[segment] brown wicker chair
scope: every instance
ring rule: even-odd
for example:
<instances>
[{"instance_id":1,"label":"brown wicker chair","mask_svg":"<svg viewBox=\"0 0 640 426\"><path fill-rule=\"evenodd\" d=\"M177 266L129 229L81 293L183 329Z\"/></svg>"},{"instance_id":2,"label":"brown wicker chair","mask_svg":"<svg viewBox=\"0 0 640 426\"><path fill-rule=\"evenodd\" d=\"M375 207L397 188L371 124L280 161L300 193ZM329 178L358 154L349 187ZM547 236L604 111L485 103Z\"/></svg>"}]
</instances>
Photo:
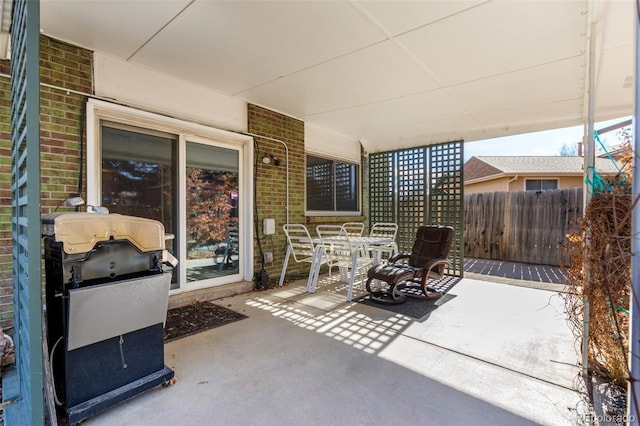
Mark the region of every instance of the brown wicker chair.
<instances>
[{"instance_id":1,"label":"brown wicker chair","mask_svg":"<svg viewBox=\"0 0 640 426\"><path fill-rule=\"evenodd\" d=\"M416 237L411 253L400 253L390 259L388 263L375 266L368 270L368 279L366 283L366 288L372 300L388 303L403 303L406 299L406 295L428 299L435 299L440 297L442 293L432 291L427 285L429 279L439 280L443 277L445 268L451 265L447 258L453 242L454 230L449 226L421 226L417 229ZM373 280L378 280L387 284L389 288L373 291L371 285ZM410 291L399 291L405 289Z\"/></svg>"}]
</instances>

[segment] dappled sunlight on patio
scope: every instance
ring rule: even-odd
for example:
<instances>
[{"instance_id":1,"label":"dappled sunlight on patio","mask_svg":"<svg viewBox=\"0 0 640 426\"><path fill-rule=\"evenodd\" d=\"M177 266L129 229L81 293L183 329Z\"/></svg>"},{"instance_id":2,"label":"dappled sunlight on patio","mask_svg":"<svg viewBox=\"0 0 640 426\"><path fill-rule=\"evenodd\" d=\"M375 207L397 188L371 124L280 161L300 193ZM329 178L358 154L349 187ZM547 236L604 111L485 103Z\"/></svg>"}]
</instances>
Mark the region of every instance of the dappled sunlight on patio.
<instances>
[{"instance_id":1,"label":"dappled sunlight on patio","mask_svg":"<svg viewBox=\"0 0 640 426\"><path fill-rule=\"evenodd\" d=\"M328 312L321 312L316 314L309 312L308 307L294 303L275 301L260 297L246 302L249 306L269 311L272 315L288 321L302 328L319 333L351 346L356 349L372 354L377 353L411 323L409 318L396 314L383 321L374 321L368 316L349 309L347 307Z\"/></svg>"},{"instance_id":2,"label":"dappled sunlight on patio","mask_svg":"<svg viewBox=\"0 0 640 426\"><path fill-rule=\"evenodd\" d=\"M376 320L367 312L371 311L375 316L375 308L366 307L356 302L345 302L346 284L340 283L333 277L327 277L320 281L319 291L312 295L288 288L278 289L269 295L276 298L260 296L246 301L247 305L270 312L274 316L284 319L302 328L319 333L365 352L373 354L378 352L411 324L412 319L404 315L398 314L386 313ZM278 298L286 294L294 298L287 300L282 300ZM318 307L323 305L327 310Z\"/></svg>"},{"instance_id":3,"label":"dappled sunlight on patio","mask_svg":"<svg viewBox=\"0 0 640 426\"><path fill-rule=\"evenodd\" d=\"M324 292L333 295L338 295L341 301L346 301L346 297L348 289L348 283L340 281L340 274L334 271L334 275L326 275L320 277L316 286L316 292ZM367 293L365 289L366 275L357 274L354 281L353 292L353 299L363 296Z\"/></svg>"},{"instance_id":4,"label":"dappled sunlight on patio","mask_svg":"<svg viewBox=\"0 0 640 426\"><path fill-rule=\"evenodd\" d=\"M589 414L580 393L580 379L572 337L552 292L456 278L454 295L430 314L419 319L361 303L345 301L346 286L333 277L324 276L315 294L305 293L303 285L294 283L246 300L246 305L266 311L299 327L325 336L372 355L537 423L546 424L577 424ZM440 290L451 291L453 284L444 282Z\"/></svg>"}]
</instances>

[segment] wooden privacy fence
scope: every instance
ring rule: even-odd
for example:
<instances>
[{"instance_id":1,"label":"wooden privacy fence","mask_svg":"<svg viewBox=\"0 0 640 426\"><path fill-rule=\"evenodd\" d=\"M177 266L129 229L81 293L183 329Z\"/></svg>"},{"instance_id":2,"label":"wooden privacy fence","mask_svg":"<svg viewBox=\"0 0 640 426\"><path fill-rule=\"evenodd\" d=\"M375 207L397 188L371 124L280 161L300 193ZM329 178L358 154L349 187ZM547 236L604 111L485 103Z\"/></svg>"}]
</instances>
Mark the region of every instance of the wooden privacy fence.
<instances>
[{"instance_id":1,"label":"wooden privacy fence","mask_svg":"<svg viewBox=\"0 0 640 426\"><path fill-rule=\"evenodd\" d=\"M560 266L562 262L562 246L566 240L566 234L576 230L578 221L582 216L582 188L561 190L478 193L465 195L464 240L464 257L499 260L544 265Z\"/></svg>"}]
</instances>

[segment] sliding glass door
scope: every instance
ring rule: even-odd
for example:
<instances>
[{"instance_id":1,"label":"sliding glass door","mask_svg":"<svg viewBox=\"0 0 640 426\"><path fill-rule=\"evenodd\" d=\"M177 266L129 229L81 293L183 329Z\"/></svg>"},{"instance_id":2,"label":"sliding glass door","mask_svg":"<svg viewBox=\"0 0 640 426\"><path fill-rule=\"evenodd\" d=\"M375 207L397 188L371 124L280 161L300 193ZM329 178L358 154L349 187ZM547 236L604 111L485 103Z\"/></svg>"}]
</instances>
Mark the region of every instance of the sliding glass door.
<instances>
[{"instance_id":1,"label":"sliding glass door","mask_svg":"<svg viewBox=\"0 0 640 426\"><path fill-rule=\"evenodd\" d=\"M100 121L100 201L111 212L159 220L165 226L167 248L180 262L172 272L172 290L187 290L214 286L242 280L245 261L242 250L243 220L238 214L242 203L240 166L242 158L242 146L211 138L192 137L181 133L170 133L107 121Z\"/></svg>"},{"instance_id":2,"label":"sliding glass door","mask_svg":"<svg viewBox=\"0 0 640 426\"><path fill-rule=\"evenodd\" d=\"M239 195L239 151L215 145L187 141L186 146L186 177L185 181L186 211L186 282L207 280L221 276L238 274L240 270L240 248L238 207Z\"/></svg>"},{"instance_id":3,"label":"sliding glass door","mask_svg":"<svg viewBox=\"0 0 640 426\"><path fill-rule=\"evenodd\" d=\"M175 236L177 230L178 208L176 187L177 175L177 157L178 139L176 135L135 128L114 123L104 122L101 128L102 151L101 155L102 177L101 205L108 208L110 213L117 213L126 215L153 219L163 223L167 236ZM166 248L176 257L178 248L174 246L175 238L166 238ZM172 270L172 289L178 288L179 267Z\"/></svg>"}]
</instances>

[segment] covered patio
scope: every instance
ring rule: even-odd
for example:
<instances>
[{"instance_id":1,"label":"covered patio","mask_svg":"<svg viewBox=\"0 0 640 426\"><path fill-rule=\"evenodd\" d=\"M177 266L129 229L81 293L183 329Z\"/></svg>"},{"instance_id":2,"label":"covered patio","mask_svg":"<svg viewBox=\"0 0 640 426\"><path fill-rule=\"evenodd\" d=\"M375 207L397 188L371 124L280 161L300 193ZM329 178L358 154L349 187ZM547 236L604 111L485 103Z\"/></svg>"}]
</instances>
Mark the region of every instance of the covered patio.
<instances>
[{"instance_id":1,"label":"covered patio","mask_svg":"<svg viewBox=\"0 0 640 426\"><path fill-rule=\"evenodd\" d=\"M177 383L167 388L157 388L85 421L87 425L215 424L220 425L390 425L394 424L465 425L505 425L528 424L561 425L589 424L589 406L581 392L576 341L564 319L561 285L548 284L546 289L510 285L464 278L448 291L449 298L420 319L344 299L345 286L324 275L315 294L306 293L304 279L278 288L221 299L215 302L249 317L240 321L168 343L165 347L167 365L175 370Z\"/></svg>"},{"instance_id":2,"label":"covered patio","mask_svg":"<svg viewBox=\"0 0 640 426\"><path fill-rule=\"evenodd\" d=\"M111 204L113 213L125 207L144 215L156 212L175 242L178 264L170 295L173 301L248 290L265 269L273 275L280 271L286 243L280 230L285 223L317 224L353 220L371 223L381 220L371 212L372 186L367 174L373 161L384 163L390 180L435 170L422 153L442 145L452 156L430 156L453 170L420 180L405 195L388 186L376 187L376 197L392 194L399 203L433 194L436 182L460 190L462 146L479 139L585 124L585 171L593 154L593 122L633 114L635 11L633 1L468 1L444 2L293 1L273 2L178 0L100 3L68 1L15 2L11 45L5 51L1 88L7 105L4 124L15 130L11 139L12 164L2 166L12 177L12 212L1 216L7 229L15 223L2 266L14 272L2 281L16 302L6 315L15 315L18 368L6 417L41 424L45 416L43 368L47 359L41 355L43 318L39 223L42 213L55 211L70 196L81 196L92 206ZM451 290L455 296L423 321L408 320L375 308L344 302L344 293L323 288L312 296L296 285L220 300L250 314L246 320L167 345L167 363L178 371L180 382L171 389L157 389L91 422L205 422L222 415L220 423L376 423L433 419L433 423L559 423L580 417L580 397L573 388L576 377L575 341L558 317L557 295L540 290L486 284L465 278ZM191 237L202 229L187 221L203 216L189 209L187 199L202 182L225 196L220 211L234 213L234 253L202 275L200 266L218 254L224 235L206 236L202 244ZM347 208L317 208L308 200L315 193L305 175L311 159L333 170L344 165L348 172ZM462 213L459 203L447 215L422 203L406 221L412 227ZM108 175L153 184L132 190L108 187ZM262 218L274 219L276 233L264 233ZM356 342L345 337L351 327L365 336ZM264 243L274 262L265 266ZM226 217L216 225L229 232ZM402 153L423 150L409 160ZM8 124L9 115L24 121ZM10 26L2 25L5 42ZM310 400L311 414L302 410Z\"/></svg>"}]
</instances>

